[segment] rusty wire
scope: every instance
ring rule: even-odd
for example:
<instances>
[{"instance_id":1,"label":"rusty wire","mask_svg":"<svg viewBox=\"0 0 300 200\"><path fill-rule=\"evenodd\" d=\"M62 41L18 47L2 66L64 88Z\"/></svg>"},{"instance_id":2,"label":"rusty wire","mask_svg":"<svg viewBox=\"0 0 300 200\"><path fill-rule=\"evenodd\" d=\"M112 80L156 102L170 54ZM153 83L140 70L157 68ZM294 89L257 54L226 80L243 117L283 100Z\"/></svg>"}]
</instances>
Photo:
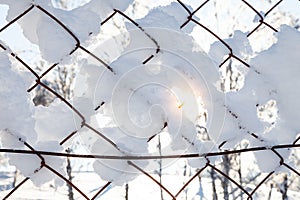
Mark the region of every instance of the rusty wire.
<instances>
[{"instance_id":1,"label":"rusty wire","mask_svg":"<svg viewBox=\"0 0 300 200\"><path fill-rule=\"evenodd\" d=\"M210 157L238 154L249 152L254 152L268 150L272 151L280 160L279 165L300 176L300 172L287 163L277 150L282 149L300 148L300 144L296 144L300 139L300 137L290 144L280 144L270 147L263 146L261 147L227 150L225 151L220 148L227 142L223 141L219 147L221 151L213 152L208 152L204 154L163 155L159 156L120 156L98 155L93 154L85 155L80 154L39 151L35 150L31 145L24 141L22 141L28 150L10 149L0 149L0 152L4 152L10 154L28 154L35 155L39 158L41 163L40 168L36 172L43 168L47 169L63 180L67 184L76 190L85 199L96 199L112 182L107 182L104 186L99 189L94 196L90 197L81 190L69 180L46 163L44 156L52 156L68 158L78 158L83 159L90 158L109 159L126 160L130 165L153 181L159 187L167 193L171 199L176 199L185 188L189 187L189 184L205 170L212 169L216 171L218 175L223 177L243 192L247 199L252 199L255 193L275 172L271 171L258 183L252 191L248 191L241 183L239 183L209 161ZM200 169L179 189L177 193L173 193L150 174L133 162L139 160L183 158L206 158L207 161L204 167ZM120 151L119 147L111 140L86 122L85 116L65 98L53 89L46 85L42 81L45 76L59 65L59 63L55 63L50 66L40 75L34 70L34 67L30 66L13 52L9 52L10 56L27 69L35 78L36 83L29 88L27 92L31 92L38 86L40 86L64 102L81 120L81 127L77 130L67 135L59 144L62 145L73 138L77 134L78 130L84 127L90 130L109 143L116 149ZM31 6L0 29L0 33L5 31L16 22L21 19L33 10L36 9L50 18L72 37L76 43L72 50L69 53L70 57L74 52L81 51L96 59L101 65L114 74L114 69L101 58L94 54L81 44L80 40L76 36L65 24L41 6L32 4ZM210 0L203 1L194 11L190 11L188 7L180 0L176 0L186 13L187 17L185 22L179 28L184 28L187 24L192 23L201 28L223 44L229 51L228 56L219 64L219 68L232 59L236 60L247 68L251 67L247 62L235 55L231 47L216 33L208 28L208 24L202 24L201 21L195 18L195 14L202 11L201 10ZM155 45L156 49L149 57L145 58L142 64L149 62L154 56L160 52L160 45L147 31L134 20L118 9L113 9L110 16L98 24L103 26L117 15L122 17L134 25L148 37ZM274 8L281 4L282 0L279 1L262 15L255 7L245 0L240 0L259 17L259 21L257 25L249 31L247 37L251 37L262 25L268 27L271 31L278 32L271 24L265 22L265 18L274 10ZM22 185L31 178L26 177L7 194L3 199L13 199L14 192L22 189ZM0 44L0 48L7 50L4 44ZM95 110L99 109L105 102L102 102ZM254 133L250 133L253 137L257 137Z\"/></svg>"}]
</instances>

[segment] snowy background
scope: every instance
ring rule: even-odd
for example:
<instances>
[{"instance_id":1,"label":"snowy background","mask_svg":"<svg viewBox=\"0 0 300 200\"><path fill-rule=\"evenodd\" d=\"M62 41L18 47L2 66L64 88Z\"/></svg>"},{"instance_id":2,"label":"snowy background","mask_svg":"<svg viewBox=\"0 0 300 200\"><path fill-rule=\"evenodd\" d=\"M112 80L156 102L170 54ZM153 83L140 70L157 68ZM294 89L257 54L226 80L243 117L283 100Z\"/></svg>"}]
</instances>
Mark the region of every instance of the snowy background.
<instances>
[{"instance_id":1,"label":"snowy background","mask_svg":"<svg viewBox=\"0 0 300 200\"><path fill-rule=\"evenodd\" d=\"M300 36L299 32L300 2L295 0L271 1L263 0L257 1L231 0L185 1L101 0L84 1L0 0L0 128L1 152L11 151L0 156L0 198L17 199L216 199L299 199L299 153L298 149L300 97L298 78L300 74Z\"/></svg>"}]
</instances>

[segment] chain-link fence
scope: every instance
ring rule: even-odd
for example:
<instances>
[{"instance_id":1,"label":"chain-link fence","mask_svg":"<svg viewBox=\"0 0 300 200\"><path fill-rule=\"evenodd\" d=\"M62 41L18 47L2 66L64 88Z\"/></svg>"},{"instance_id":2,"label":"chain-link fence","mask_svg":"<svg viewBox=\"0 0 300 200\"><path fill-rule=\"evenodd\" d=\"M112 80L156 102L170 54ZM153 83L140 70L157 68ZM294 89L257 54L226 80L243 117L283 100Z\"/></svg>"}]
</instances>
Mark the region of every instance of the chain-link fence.
<instances>
[{"instance_id":1,"label":"chain-link fence","mask_svg":"<svg viewBox=\"0 0 300 200\"><path fill-rule=\"evenodd\" d=\"M210 195L205 195L206 199L258 199L257 192L264 193L269 199L273 199L272 189L279 189L282 199L288 199L289 187L296 184L293 190L297 195L299 188L296 183L300 175L299 166L291 165L288 159L282 156L280 152L284 149L293 150L296 156L300 136L291 143L268 146L249 147L242 143L230 150L221 148L228 142L224 141L217 144L219 149L203 153L185 153L166 155L122 155L118 156L98 154L87 154L73 153L68 147L64 153L36 150L34 146L22 140L27 149L9 149L1 148L0 152L5 152L7 156L13 154L36 155L40 160L40 166L35 172L36 174L40 170L47 170L65 182L71 190L78 192L78 199L101 199L103 193L113 192L108 189L115 183L109 181L105 183L99 181L98 190L91 192L83 191L80 181L72 182L72 175L68 176L56 170L46 161L45 157L58 157L70 160L75 159L82 161L89 159L114 160L122 160L151 182L146 184L153 185L159 189L162 199L179 199L183 198L192 199L197 197L186 196L188 188L198 181L198 188L204 187L200 183L210 185L209 191L201 191ZM80 118L80 127L61 140L60 144L65 148L76 137L79 130L85 129L94 133L98 138L107 142L117 151L121 151L116 141L112 140L88 122L84 113L79 110L66 96L47 83L48 75L64 65L63 61L44 66L41 74L37 67L29 64L15 52L10 52L10 48L0 42L0 48L9 54L11 59L23 67L35 77L35 83L26 91L33 94L36 89L46 91L46 95L60 99L66 106L70 108L75 116ZM182 12L186 17L186 21L181 24L179 28L182 29L191 24L198 29L198 33L210 38L214 41L219 41L229 52L219 64L219 68L228 66L233 62L237 62L245 68L251 68L247 60L236 55L229 43L227 43L222 34L203 18L198 19L197 15L203 11L212 15L218 15L221 9L213 11L217 1L199 1L198 6L193 10L183 1L174 1L182 8ZM0 33L8 32L11 27L36 10L53 21L58 27L57 32L69 35L75 45L69 51L70 57L78 52L96 61L98 65L110 72L114 73L114 69L106 60L84 46L78 37L76 32L71 31L65 23L39 4L32 4L24 10L1 28ZM186 168L183 174L185 178L182 185L178 188L179 182L173 189L169 182L164 184L163 178L169 176L161 172L154 174L145 169L138 164L140 160L154 160L159 161L171 159L185 160L192 158L202 158L206 160L204 166L190 172L188 176ZM244 27L249 39L260 37L260 41L267 41L269 36L260 32L267 32L272 34L279 31L278 23L273 24L269 18L280 5L288 2L282 0L269 3L270 7L262 12L259 7L260 2L241 0L235 2L243 7L245 15L251 13L258 19L254 21L249 17L248 27ZM274 170L264 174L258 170L249 177L243 177L242 167L243 163L241 157L247 158L249 152L258 152L261 151L269 151L280 160L279 167L285 169L287 173L278 173ZM147 32L147 28L140 25L137 21L121 10L113 9L108 17L98 24L103 28L110 23L115 24L114 18L118 17L132 25L151 41L156 49L148 54L140 64L145 65L161 53L160 44L157 39ZM23 180L17 181L2 199L16 199L14 195L23 190L23 185L31 179L26 176ZM136 199L134 186L129 181L124 190L124 199ZM95 112L101 109L105 102L101 102L94 108ZM261 140L255 133L250 133L251 137ZM233 16L233 22L236 18L243 19L243 13L239 16ZM160 134L155 134L148 139L149 142ZM222 158L221 162L211 162L216 158ZM222 23L222 15L219 20L222 25L226 27L226 22ZM283 177L280 181L275 181L278 176ZM168 123L164 123L163 129L167 127ZM235 26L232 27L231 33L235 30ZM143 184L146 191L148 186ZM176 174L172 177L180 177Z\"/></svg>"}]
</instances>

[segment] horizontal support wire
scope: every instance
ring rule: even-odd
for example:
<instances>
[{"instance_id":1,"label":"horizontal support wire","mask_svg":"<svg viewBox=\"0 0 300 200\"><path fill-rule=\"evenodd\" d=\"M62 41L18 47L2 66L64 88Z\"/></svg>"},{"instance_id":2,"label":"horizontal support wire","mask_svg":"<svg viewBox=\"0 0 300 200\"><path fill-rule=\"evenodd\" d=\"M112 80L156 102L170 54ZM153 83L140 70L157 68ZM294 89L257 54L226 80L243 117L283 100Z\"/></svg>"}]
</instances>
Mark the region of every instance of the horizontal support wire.
<instances>
[{"instance_id":1,"label":"horizontal support wire","mask_svg":"<svg viewBox=\"0 0 300 200\"><path fill-rule=\"evenodd\" d=\"M63 157L82 158L93 158L97 159L118 160L149 160L164 159L187 158L204 158L220 156L227 155L238 154L242 153L251 152L265 151L275 149L275 150L280 149L284 149L299 148L300 144L283 144L281 145L276 145L272 147L267 147L265 146L233 150L228 150L221 152L211 152L198 154L198 153L185 154L167 155L163 155L161 156L157 155L135 156L126 156L128 155L120 156L109 155L89 154L82 154L64 153L45 151L33 151L17 149L10 149L0 148L0 152L4 153L21 154L37 154L51 156Z\"/></svg>"}]
</instances>

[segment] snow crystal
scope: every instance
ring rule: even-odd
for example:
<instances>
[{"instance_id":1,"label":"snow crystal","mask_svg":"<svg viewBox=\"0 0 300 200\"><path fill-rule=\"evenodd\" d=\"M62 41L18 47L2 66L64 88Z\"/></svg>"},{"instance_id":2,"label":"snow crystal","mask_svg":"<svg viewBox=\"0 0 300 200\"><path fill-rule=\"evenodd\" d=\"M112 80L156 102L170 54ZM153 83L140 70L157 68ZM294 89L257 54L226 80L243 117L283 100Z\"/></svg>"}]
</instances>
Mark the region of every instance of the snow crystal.
<instances>
[{"instance_id":1,"label":"snow crystal","mask_svg":"<svg viewBox=\"0 0 300 200\"><path fill-rule=\"evenodd\" d=\"M32 0L24 0L20 1L8 0L0 0L0 4L5 4L9 6L8 14L7 15L6 20L9 21L13 20L16 17L22 13L32 5Z\"/></svg>"},{"instance_id":2,"label":"snow crystal","mask_svg":"<svg viewBox=\"0 0 300 200\"><path fill-rule=\"evenodd\" d=\"M16 166L21 172L24 176L29 177L36 186L40 186L45 183L55 178L57 176L44 167L42 169L42 162L41 158L36 155L24 154L9 154L9 163ZM16 132L13 133L8 130L3 130L5 131L0 131L0 135L2 144L3 144L3 148L14 149L22 149L29 150L27 146L23 145L25 141L22 140L20 135ZM62 151L62 148L57 141L43 141L45 142L40 142L36 144L33 148L36 150L45 151L51 151L58 152ZM54 169L60 171L58 172L65 175L64 168L64 159L56 157L47 156L43 156L45 163ZM62 185L63 181L56 181L57 185Z\"/></svg>"},{"instance_id":3,"label":"snow crystal","mask_svg":"<svg viewBox=\"0 0 300 200\"><path fill-rule=\"evenodd\" d=\"M26 140L34 142L36 139L36 133L34 129L34 121L32 117L34 113L33 104L30 100L30 95L26 92L28 83L23 78L20 74L16 72L11 68L11 64L6 53L0 50L0 74L5 74L5 76L0 76L0 108L1 112L0 119L0 130L7 129L14 132L19 132L24 140Z\"/></svg>"},{"instance_id":4,"label":"snow crystal","mask_svg":"<svg viewBox=\"0 0 300 200\"><path fill-rule=\"evenodd\" d=\"M93 0L91 1L84 6L91 11L99 14L102 20L106 19L109 15L113 13L113 9L116 9L121 11L125 11L129 5L134 1L132 0L121 0L123 1L117 0L100 0L102 1L97 0Z\"/></svg>"},{"instance_id":5,"label":"snow crystal","mask_svg":"<svg viewBox=\"0 0 300 200\"><path fill-rule=\"evenodd\" d=\"M266 150L268 151L262 151L253 153L255 154L255 157L258 165L261 172L265 172L267 173L276 170L279 166L280 159L275 153L270 150Z\"/></svg>"},{"instance_id":6,"label":"snow crystal","mask_svg":"<svg viewBox=\"0 0 300 200\"><path fill-rule=\"evenodd\" d=\"M52 4L48 2L42 1L37 1L37 4L40 5L50 13L53 15L63 23L81 42L84 42L89 39L90 35L93 34L98 34L100 30L100 20L99 11L95 12L91 10L93 9L88 5L89 3L71 10L65 11L67 10L63 10L56 8L54 8Z\"/></svg>"},{"instance_id":7,"label":"snow crystal","mask_svg":"<svg viewBox=\"0 0 300 200\"><path fill-rule=\"evenodd\" d=\"M45 167L43 167L37 172L30 175L30 178L33 183L37 186L41 186L41 185L50 181L54 179L56 185L54 186L62 186L65 182L62 180L55 174ZM51 156L43 156L44 159L46 164L59 173L64 176L66 175L65 168L65 159L63 158ZM39 142L35 145L35 149L41 151L57 152L61 152L63 149L61 145L56 141L41 141L43 142ZM31 161L29 161L27 159L26 163Z\"/></svg>"},{"instance_id":8,"label":"snow crystal","mask_svg":"<svg viewBox=\"0 0 300 200\"><path fill-rule=\"evenodd\" d=\"M253 20L254 23L259 23L259 22L261 19L259 15L255 15L254 19ZM259 14L264 17L265 15L266 14L262 11L260 11Z\"/></svg>"},{"instance_id":9,"label":"snow crystal","mask_svg":"<svg viewBox=\"0 0 300 200\"><path fill-rule=\"evenodd\" d=\"M59 100L55 100L49 107L37 106L35 110L35 118L36 122L35 129L38 133L38 141L51 140L57 141L61 141L71 133L79 128L81 124L80 118L63 102Z\"/></svg>"},{"instance_id":10,"label":"snow crystal","mask_svg":"<svg viewBox=\"0 0 300 200\"><path fill-rule=\"evenodd\" d=\"M286 26L282 26L278 35L278 42L269 49L261 53L255 58L251 62L252 66L259 72L270 82L271 86L268 91L270 98L275 100L277 105L278 111L278 117L285 122L285 126L291 128L294 132L295 137L299 130L299 124L298 120L300 116L298 110L300 109L300 105L298 100L300 97L300 93L294 90L300 87L298 79L300 73L299 66L299 48L300 36L299 31L293 28Z\"/></svg>"},{"instance_id":11,"label":"snow crystal","mask_svg":"<svg viewBox=\"0 0 300 200\"><path fill-rule=\"evenodd\" d=\"M58 62L75 49L77 40L76 42L72 35L53 19L49 16L36 8L20 19L18 22L22 28L25 36L33 43L38 45L40 49L42 57L46 60L54 63ZM38 5L47 10L51 14L59 19L82 43L89 39L91 34L98 34L100 30L100 24L101 20L100 16L104 19L115 9L125 10L132 1L101 1L101 2L93 0L84 5L69 11L54 8L50 2L40 1L35 1L34 5ZM18 14L20 10L23 11L27 9L32 3L31 1L6 1L2 0L0 3L7 4L9 8L7 19L9 22Z\"/></svg>"},{"instance_id":12,"label":"snow crystal","mask_svg":"<svg viewBox=\"0 0 300 200\"><path fill-rule=\"evenodd\" d=\"M247 60L252 54L252 49L246 34L240 31L235 31L232 37L233 38L225 39L224 42L230 46L234 55L243 60ZM215 62L219 64L223 62L226 55L227 57L230 52L229 50L222 42L218 41L212 44L210 49L209 54Z\"/></svg>"},{"instance_id":13,"label":"snow crystal","mask_svg":"<svg viewBox=\"0 0 300 200\"><path fill-rule=\"evenodd\" d=\"M91 151L93 154L104 155L124 156L135 155L144 155L148 152L147 148L148 146L146 140L143 140L128 136L126 136L117 126L112 128L107 128L101 131L103 134L107 135L110 139L114 139L119 149L117 149L106 141L100 139L95 142ZM97 159L94 163L94 169L99 176L104 180L109 181L113 181L117 185L121 185L133 179L139 175L138 171L128 164L126 160L115 160ZM145 161L135 161L135 163L142 168L146 166L147 162Z\"/></svg>"},{"instance_id":14,"label":"snow crystal","mask_svg":"<svg viewBox=\"0 0 300 200\"><path fill-rule=\"evenodd\" d=\"M75 47L76 42L65 30L58 26L58 24L48 17L46 16L41 16L39 22L38 20L37 27L38 27L36 31L37 36L39 39L38 43L41 54L44 59L50 62L54 63L58 62L64 57L68 55ZM65 44L63 45L60 44Z\"/></svg>"},{"instance_id":15,"label":"snow crystal","mask_svg":"<svg viewBox=\"0 0 300 200\"><path fill-rule=\"evenodd\" d=\"M170 29L176 31L183 32L183 30L188 33L192 31L195 24L191 23L190 23L182 30L181 31L180 26L187 20L188 16L188 13L177 3L173 2L171 4L166 6L162 6L152 9L145 17L141 19L135 20L138 25L144 28L156 27L154 28ZM133 24L129 23L126 23L127 29L131 29L136 28ZM192 12L192 8L188 6L190 9ZM180 43L183 44L185 43Z\"/></svg>"},{"instance_id":16,"label":"snow crystal","mask_svg":"<svg viewBox=\"0 0 300 200\"><path fill-rule=\"evenodd\" d=\"M276 144L291 143L294 141L296 136L299 131L299 124L298 122L300 105L298 99L300 98L299 93L295 89L300 87L298 79L300 73L298 64L299 62L299 49L300 35L298 31L288 26L282 26L280 32L277 32L278 42L268 49L260 53L250 61L251 66L245 78L245 83L242 89L237 92L227 93L228 100L226 105L231 112L235 114L242 129L244 128L249 133L254 133L258 135L260 141L259 146L271 146ZM268 123L262 120L258 115L258 111L257 107L264 104L273 99L276 103L276 108L278 116L273 127L268 128ZM259 166L262 171L270 171L275 169L279 164L279 158L274 152L268 151L255 153ZM259 139L254 138L250 140L252 146L257 145ZM284 157L288 156L290 152L286 152Z\"/></svg>"}]
</instances>

